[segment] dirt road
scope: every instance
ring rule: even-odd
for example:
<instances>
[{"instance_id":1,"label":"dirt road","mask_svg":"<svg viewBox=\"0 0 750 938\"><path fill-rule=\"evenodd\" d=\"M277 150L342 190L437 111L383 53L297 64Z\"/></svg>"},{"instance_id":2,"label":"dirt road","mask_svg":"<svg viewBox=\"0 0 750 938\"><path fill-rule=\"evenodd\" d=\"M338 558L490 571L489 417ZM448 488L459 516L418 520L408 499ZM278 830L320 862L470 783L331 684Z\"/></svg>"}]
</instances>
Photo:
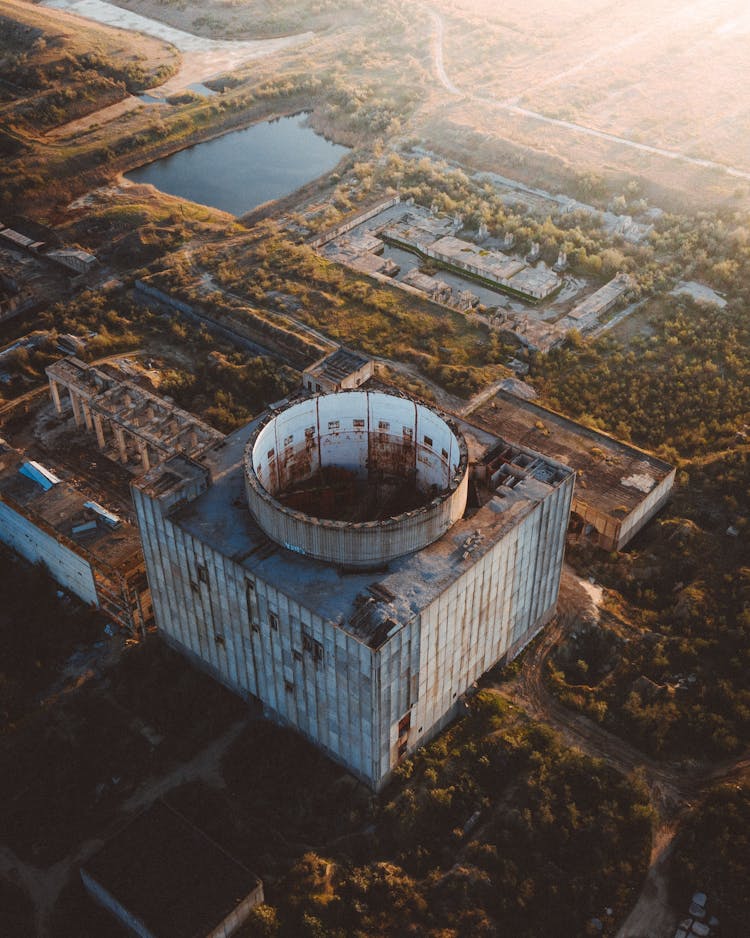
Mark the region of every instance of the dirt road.
<instances>
[{"instance_id":1,"label":"dirt road","mask_svg":"<svg viewBox=\"0 0 750 938\"><path fill-rule=\"evenodd\" d=\"M443 50L445 34L443 18L433 10L429 10L429 15L433 23L433 65L439 81L452 96L459 96L476 103L567 130L583 135L599 139L670 160L683 162L698 167L717 170L734 177L745 180L750 180L750 173L736 167L701 158L689 156L685 153L641 143L635 140L568 121L547 116L540 113L520 106L511 99L505 100L479 95L470 90L460 88L450 78L445 70Z\"/></svg>"},{"instance_id":2,"label":"dirt road","mask_svg":"<svg viewBox=\"0 0 750 938\"><path fill-rule=\"evenodd\" d=\"M568 744L594 758L601 759L628 777L637 769L642 771L649 787L652 806L659 819L653 840L649 871L637 902L617 934L617 938L670 938L679 915L668 903L668 862L680 814L698 803L711 785L723 780L748 778L750 774L750 754L746 753L738 759L712 766L694 766L658 761L648 756L583 715L563 706L547 689L544 678L546 661L553 648L582 617L605 620L609 614L592 603L590 592L570 568L565 566L561 583L558 617L544 632L538 642L526 652L520 672L514 681L495 686L494 690L523 709L531 716L553 727Z\"/></svg>"}]
</instances>

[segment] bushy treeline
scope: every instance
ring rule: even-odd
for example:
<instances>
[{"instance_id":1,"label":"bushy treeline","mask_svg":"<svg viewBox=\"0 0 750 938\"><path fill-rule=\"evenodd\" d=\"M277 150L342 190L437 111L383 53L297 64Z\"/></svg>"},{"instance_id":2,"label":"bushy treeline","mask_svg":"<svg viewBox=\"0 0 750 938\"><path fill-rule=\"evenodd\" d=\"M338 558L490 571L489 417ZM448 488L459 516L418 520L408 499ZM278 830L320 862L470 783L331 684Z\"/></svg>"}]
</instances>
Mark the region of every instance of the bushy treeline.
<instances>
[{"instance_id":1,"label":"bushy treeline","mask_svg":"<svg viewBox=\"0 0 750 938\"><path fill-rule=\"evenodd\" d=\"M267 905L255 912L247 936L363 936L423 935L432 938L457 938L464 935L566 938L587 934L593 918L600 918L604 935L612 935L648 864L652 819L645 788L636 780L626 780L604 765L565 748L550 730L515 718L494 694L482 691L472 704L472 713L403 766L373 821L358 820L368 834L321 845L301 857L276 887L267 891ZM323 812L338 812L338 805L332 803Z\"/></svg>"},{"instance_id":2,"label":"bushy treeline","mask_svg":"<svg viewBox=\"0 0 750 938\"><path fill-rule=\"evenodd\" d=\"M709 914L720 918L721 935L727 938L745 938L750 920L750 786L746 781L741 784L724 784L712 790L687 816L675 840L670 871L672 900L677 908L686 909L695 891L707 893Z\"/></svg>"}]
</instances>

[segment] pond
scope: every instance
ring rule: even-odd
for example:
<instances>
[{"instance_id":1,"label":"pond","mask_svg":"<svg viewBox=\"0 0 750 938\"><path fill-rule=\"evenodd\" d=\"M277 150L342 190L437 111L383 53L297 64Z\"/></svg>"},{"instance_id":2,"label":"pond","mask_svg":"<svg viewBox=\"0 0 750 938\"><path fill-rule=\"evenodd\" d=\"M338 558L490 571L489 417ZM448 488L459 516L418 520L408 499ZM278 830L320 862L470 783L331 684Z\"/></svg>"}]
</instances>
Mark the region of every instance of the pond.
<instances>
[{"instance_id":1,"label":"pond","mask_svg":"<svg viewBox=\"0 0 750 938\"><path fill-rule=\"evenodd\" d=\"M226 211L236 216L242 215L267 201L288 195L304 184L332 170L348 151L346 147L331 143L305 125L307 115L303 113L255 125L243 130L232 132L188 148L138 168L125 175L132 182L151 184L163 192Z\"/></svg>"}]
</instances>

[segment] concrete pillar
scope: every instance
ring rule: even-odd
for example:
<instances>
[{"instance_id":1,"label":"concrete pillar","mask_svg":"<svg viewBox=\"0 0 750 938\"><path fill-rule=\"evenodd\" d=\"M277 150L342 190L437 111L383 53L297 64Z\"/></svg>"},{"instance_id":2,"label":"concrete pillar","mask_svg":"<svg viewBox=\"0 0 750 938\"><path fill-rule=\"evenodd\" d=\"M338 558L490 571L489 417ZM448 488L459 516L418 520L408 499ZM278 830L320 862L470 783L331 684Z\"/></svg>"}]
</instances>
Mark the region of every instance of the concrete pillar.
<instances>
[{"instance_id":1,"label":"concrete pillar","mask_svg":"<svg viewBox=\"0 0 750 938\"><path fill-rule=\"evenodd\" d=\"M89 432L93 432L93 424L90 406L88 401L82 400L80 402L86 428Z\"/></svg>"},{"instance_id":2,"label":"concrete pillar","mask_svg":"<svg viewBox=\"0 0 750 938\"><path fill-rule=\"evenodd\" d=\"M119 452L120 460L125 464L128 460L127 447L124 429L116 425L112 425Z\"/></svg>"},{"instance_id":3,"label":"concrete pillar","mask_svg":"<svg viewBox=\"0 0 750 938\"><path fill-rule=\"evenodd\" d=\"M81 415L79 398L72 388L68 388L74 419L77 427L81 426L82 419Z\"/></svg>"},{"instance_id":4,"label":"concrete pillar","mask_svg":"<svg viewBox=\"0 0 750 938\"><path fill-rule=\"evenodd\" d=\"M138 443L142 464L144 471L148 471L150 468L150 464L148 452L148 445L144 440Z\"/></svg>"},{"instance_id":5,"label":"concrete pillar","mask_svg":"<svg viewBox=\"0 0 750 938\"><path fill-rule=\"evenodd\" d=\"M57 413L60 414L62 413L62 407L59 393L59 389L56 382L52 379L50 379L50 391L53 402Z\"/></svg>"},{"instance_id":6,"label":"concrete pillar","mask_svg":"<svg viewBox=\"0 0 750 938\"><path fill-rule=\"evenodd\" d=\"M96 434L98 446L100 450L104 450L106 445L104 435L102 417L98 414L93 414L93 422Z\"/></svg>"}]
</instances>

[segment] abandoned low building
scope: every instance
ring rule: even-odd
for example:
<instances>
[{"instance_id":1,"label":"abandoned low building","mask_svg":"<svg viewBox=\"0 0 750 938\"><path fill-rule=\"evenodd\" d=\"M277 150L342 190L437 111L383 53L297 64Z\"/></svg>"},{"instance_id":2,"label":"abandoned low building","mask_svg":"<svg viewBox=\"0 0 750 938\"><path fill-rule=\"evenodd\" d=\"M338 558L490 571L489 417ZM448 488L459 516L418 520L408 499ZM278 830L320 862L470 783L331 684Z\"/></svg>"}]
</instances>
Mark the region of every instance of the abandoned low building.
<instances>
[{"instance_id":1,"label":"abandoned low building","mask_svg":"<svg viewBox=\"0 0 750 938\"><path fill-rule=\"evenodd\" d=\"M473 419L490 430L501 430L520 443L568 465L578 473L572 508L574 518L595 543L607 550L621 550L666 503L674 486L675 467L632 445L617 440L606 434L583 425L530 401L501 390L472 414Z\"/></svg>"},{"instance_id":2,"label":"abandoned low building","mask_svg":"<svg viewBox=\"0 0 750 938\"><path fill-rule=\"evenodd\" d=\"M267 716L296 728L371 787L381 788L397 764L451 720L471 684L496 662L514 657L555 613L575 473L566 466L497 435L453 419L407 397L379 390L317 395L272 410L197 459L176 455L133 482L132 489L154 601L155 616L162 636L241 695L262 701Z\"/></svg>"},{"instance_id":3,"label":"abandoned low building","mask_svg":"<svg viewBox=\"0 0 750 938\"><path fill-rule=\"evenodd\" d=\"M143 938L228 938L238 930L264 898L262 882L217 844L162 801L157 801L112 838L81 867L81 877L85 887L94 900L108 910L128 929Z\"/></svg>"},{"instance_id":4,"label":"abandoned low building","mask_svg":"<svg viewBox=\"0 0 750 938\"><path fill-rule=\"evenodd\" d=\"M340 348L316 362L303 372L302 385L312 392L330 392L358 388L374 375L374 362L369 358L340 346Z\"/></svg>"},{"instance_id":5,"label":"abandoned low building","mask_svg":"<svg viewBox=\"0 0 750 938\"><path fill-rule=\"evenodd\" d=\"M86 602L101 609L116 623L132 632L142 631L152 620L151 600L138 532L131 524L92 500L36 462L26 460L21 454L0 440L0 541L31 562L43 562L54 579L63 587Z\"/></svg>"}]
</instances>

